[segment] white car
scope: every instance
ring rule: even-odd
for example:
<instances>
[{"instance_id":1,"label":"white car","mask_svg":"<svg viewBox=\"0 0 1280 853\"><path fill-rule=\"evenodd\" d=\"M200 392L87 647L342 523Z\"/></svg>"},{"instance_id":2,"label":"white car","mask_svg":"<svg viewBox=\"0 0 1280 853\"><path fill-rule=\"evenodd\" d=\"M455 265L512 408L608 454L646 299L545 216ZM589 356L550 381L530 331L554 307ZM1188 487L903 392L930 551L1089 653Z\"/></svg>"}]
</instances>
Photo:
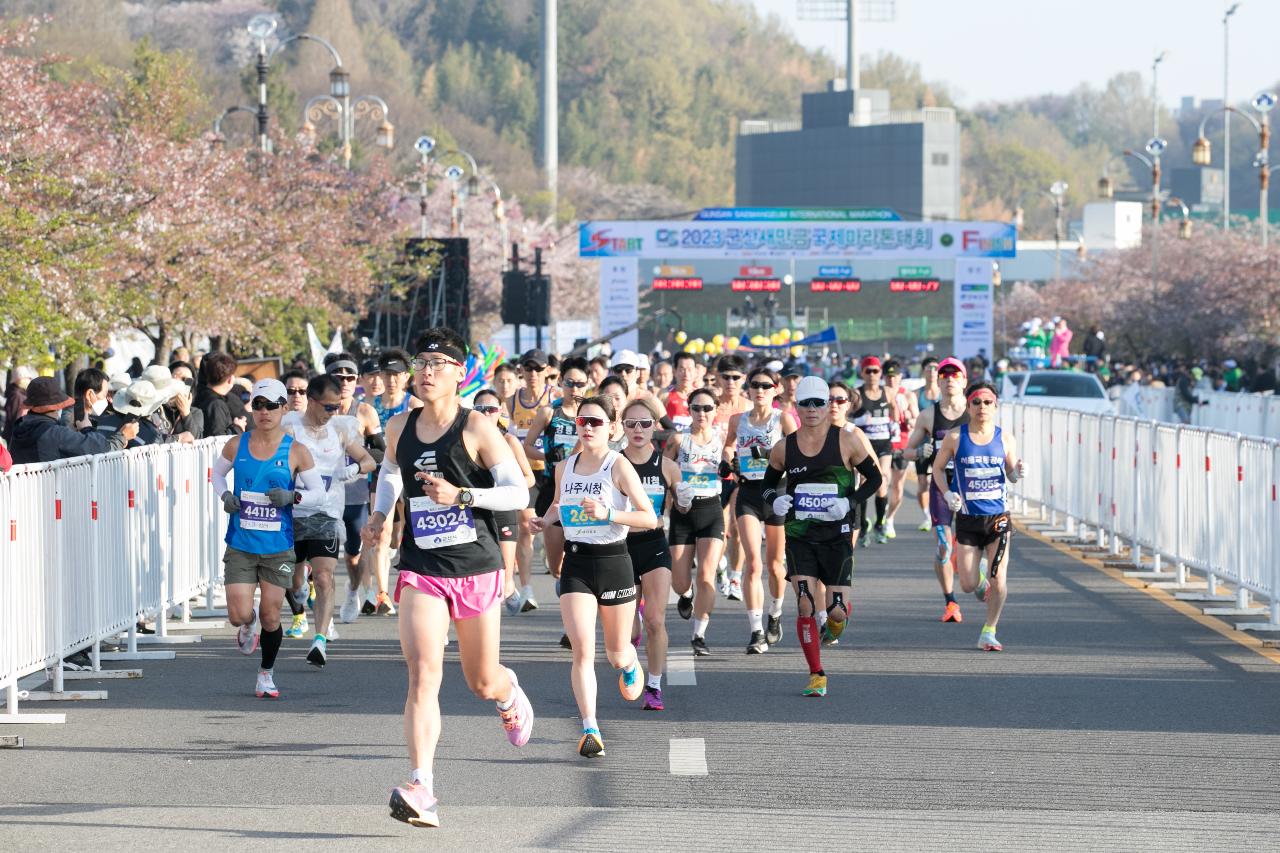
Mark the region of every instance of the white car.
<instances>
[{"instance_id":1,"label":"white car","mask_svg":"<svg viewBox=\"0 0 1280 853\"><path fill-rule=\"evenodd\" d=\"M1112 415L1117 414L1116 403L1109 398L1104 387L1095 374L1068 371L1048 370L1005 374L1002 398L1016 400L1025 404L1067 409L1090 413Z\"/></svg>"}]
</instances>

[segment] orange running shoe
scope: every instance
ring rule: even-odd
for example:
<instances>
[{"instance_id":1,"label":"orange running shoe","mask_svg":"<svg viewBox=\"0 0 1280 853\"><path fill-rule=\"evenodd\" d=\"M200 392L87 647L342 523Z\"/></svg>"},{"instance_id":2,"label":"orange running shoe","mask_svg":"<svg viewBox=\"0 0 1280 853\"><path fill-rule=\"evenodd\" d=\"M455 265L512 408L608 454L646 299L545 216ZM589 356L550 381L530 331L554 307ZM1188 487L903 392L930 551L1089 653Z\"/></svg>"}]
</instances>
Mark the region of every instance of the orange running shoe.
<instances>
[{"instance_id":1,"label":"orange running shoe","mask_svg":"<svg viewBox=\"0 0 1280 853\"><path fill-rule=\"evenodd\" d=\"M963 621L961 612L957 602L952 601L947 603L944 613L941 619L942 622L952 622L959 623Z\"/></svg>"}]
</instances>

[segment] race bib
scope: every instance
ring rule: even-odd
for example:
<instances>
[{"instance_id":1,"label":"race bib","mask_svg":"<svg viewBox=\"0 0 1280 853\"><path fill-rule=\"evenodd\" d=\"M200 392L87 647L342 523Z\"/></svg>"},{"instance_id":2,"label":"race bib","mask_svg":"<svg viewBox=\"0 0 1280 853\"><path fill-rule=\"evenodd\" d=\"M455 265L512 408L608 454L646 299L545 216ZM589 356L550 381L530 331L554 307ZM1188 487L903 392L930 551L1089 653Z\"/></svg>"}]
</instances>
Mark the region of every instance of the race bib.
<instances>
[{"instance_id":1,"label":"race bib","mask_svg":"<svg viewBox=\"0 0 1280 853\"><path fill-rule=\"evenodd\" d=\"M268 532L279 532L282 528L282 510L272 504L265 494L256 492L244 491L239 496L241 504L239 515L239 522L241 530L252 530Z\"/></svg>"},{"instance_id":2,"label":"race bib","mask_svg":"<svg viewBox=\"0 0 1280 853\"><path fill-rule=\"evenodd\" d=\"M682 472L682 481L692 486L694 497L714 497L720 495L720 488L718 472L696 472L687 470Z\"/></svg>"},{"instance_id":3,"label":"race bib","mask_svg":"<svg viewBox=\"0 0 1280 853\"><path fill-rule=\"evenodd\" d=\"M553 436L553 443L555 447L562 448L567 451L575 446L578 440L578 436L573 433L564 433L557 431Z\"/></svg>"},{"instance_id":4,"label":"race bib","mask_svg":"<svg viewBox=\"0 0 1280 853\"><path fill-rule=\"evenodd\" d=\"M674 429L677 433L686 434L690 432L692 420L691 415L675 415L670 418L673 424Z\"/></svg>"},{"instance_id":5,"label":"race bib","mask_svg":"<svg viewBox=\"0 0 1280 853\"><path fill-rule=\"evenodd\" d=\"M469 543L477 541L477 533L473 514L469 507L446 506L437 503L425 496L409 498L409 519L415 544L422 550Z\"/></svg>"},{"instance_id":6,"label":"race bib","mask_svg":"<svg viewBox=\"0 0 1280 853\"><path fill-rule=\"evenodd\" d=\"M592 529L599 530L606 529L611 523L606 519L593 519L582 506L583 496L566 496L561 498L559 505L559 509L562 526L567 530L573 529L579 531Z\"/></svg>"},{"instance_id":7,"label":"race bib","mask_svg":"<svg viewBox=\"0 0 1280 853\"><path fill-rule=\"evenodd\" d=\"M752 448L740 447L738 451L739 473L744 480L762 480L768 467L768 456L757 458L753 457Z\"/></svg>"},{"instance_id":8,"label":"race bib","mask_svg":"<svg viewBox=\"0 0 1280 853\"><path fill-rule=\"evenodd\" d=\"M861 424L861 428L868 439L874 441L881 441L890 439L891 422L885 418L868 418Z\"/></svg>"},{"instance_id":9,"label":"race bib","mask_svg":"<svg viewBox=\"0 0 1280 853\"><path fill-rule=\"evenodd\" d=\"M652 503L655 514L661 517L663 510L666 490L663 484L659 483L657 484L646 484L644 488Z\"/></svg>"},{"instance_id":10,"label":"race bib","mask_svg":"<svg viewBox=\"0 0 1280 853\"><path fill-rule=\"evenodd\" d=\"M797 485L794 495L793 512L796 520L827 520L826 516L839 494L837 484L811 483Z\"/></svg>"}]
</instances>

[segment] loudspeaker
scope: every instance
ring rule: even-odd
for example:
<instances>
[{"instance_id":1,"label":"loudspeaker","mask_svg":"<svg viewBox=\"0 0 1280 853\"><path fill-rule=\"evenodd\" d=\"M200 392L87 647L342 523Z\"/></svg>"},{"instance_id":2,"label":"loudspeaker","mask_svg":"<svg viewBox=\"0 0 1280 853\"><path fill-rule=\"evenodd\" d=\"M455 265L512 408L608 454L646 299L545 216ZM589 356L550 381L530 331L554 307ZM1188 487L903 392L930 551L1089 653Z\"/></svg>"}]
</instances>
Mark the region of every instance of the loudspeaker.
<instances>
[{"instance_id":1,"label":"loudspeaker","mask_svg":"<svg viewBox=\"0 0 1280 853\"><path fill-rule=\"evenodd\" d=\"M518 270L510 270L503 273L503 284L500 315L503 323L516 325L525 323L526 309L525 301L526 273Z\"/></svg>"},{"instance_id":2,"label":"loudspeaker","mask_svg":"<svg viewBox=\"0 0 1280 853\"><path fill-rule=\"evenodd\" d=\"M544 275L538 276L526 271L512 270L503 274L503 286L501 310L501 318L504 324L536 326L547 326L550 321L549 314L550 278Z\"/></svg>"},{"instance_id":3,"label":"loudspeaker","mask_svg":"<svg viewBox=\"0 0 1280 853\"><path fill-rule=\"evenodd\" d=\"M467 238L434 238L426 240L415 238L405 241L406 258L417 259L437 250L439 262L426 278L411 276L403 307L408 309L408 324L401 334L396 336L412 347L417 336L428 328L442 326L456 330L465 340L470 341L469 244Z\"/></svg>"}]
</instances>

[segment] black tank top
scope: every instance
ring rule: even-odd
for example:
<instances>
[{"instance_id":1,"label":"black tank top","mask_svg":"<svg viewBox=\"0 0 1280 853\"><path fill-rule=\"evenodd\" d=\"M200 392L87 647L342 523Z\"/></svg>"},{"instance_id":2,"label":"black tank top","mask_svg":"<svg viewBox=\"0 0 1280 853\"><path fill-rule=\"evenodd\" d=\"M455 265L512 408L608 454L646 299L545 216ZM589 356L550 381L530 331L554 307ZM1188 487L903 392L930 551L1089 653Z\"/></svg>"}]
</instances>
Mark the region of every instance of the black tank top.
<instances>
[{"instance_id":1,"label":"black tank top","mask_svg":"<svg viewBox=\"0 0 1280 853\"><path fill-rule=\"evenodd\" d=\"M493 513L487 510L434 504L424 495L421 482L413 476L418 472L435 472L454 485L470 488L491 488L494 484L492 475L469 456L463 441L463 431L471 410L461 407L454 420L436 442L424 443L416 436L416 423L423 409L412 410L397 444L396 460L404 482L403 496L407 517L401 547L401 569L436 577L465 577L501 571L502 563Z\"/></svg>"},{"instance_id":2,"label":"black tank top","mask_svg":"<svg viewBox=\"0 0 1280 853\"><path fill-rule=\"evenodd\" d=\"M945 437L948 432L962 425L969 423L969 416L967 406L958 418L947 418L942 411L941 401L934 402L933 425L933 438L935 445L935 456L937 446ZM930 465L933 460L931 455L929 459Z\"/></svg>"},{"instance_id":3,"label":"black tank top","mask_svg":"<svg viewBox=\"0 0 1280 853\"><path fill-rule=\"evenodd\" d=\"M662 453L654 449L649 459L643 463L632 463L646 493L650 498L659 521L658 528L651 530L633 530L628 533L628 541L634 541L653 539L664 535L661 521L663 512L670 498L670 490L662 473Z\"/></svg>"},{"instance_id":4,"label":"black tank top","mask_svg":"<svg viewBox=\"0 0 1280 853\"><path fill-rule=\"evenodd\" d=\"M878 445L892 441L890 413L890 402L885 388L881 386L879 399L871 399L865 390L860 390L861 403L859 409L854 412L851 419L855 426L859 427L873 444Z\"/></svg>"},{"instance_id":5,"label":"black tank top","mask_svg":"<svg viewBox=\"0 0 1280 853\"><path fill-rule=\"evenodd\" d=\"M840 442L841 428L831 426L822 447L816 456L807 456L799 448L799 430L785 438L784 468L787 484L787 492L794 497L792 509L787 515L786 534L789 538L805 538L814 541L827 541L850 534L847 520L831 521L815 517L835 498L842 497L852 490L854 473L846 466L841 454Z\"/></svg>"}]
</instances>

